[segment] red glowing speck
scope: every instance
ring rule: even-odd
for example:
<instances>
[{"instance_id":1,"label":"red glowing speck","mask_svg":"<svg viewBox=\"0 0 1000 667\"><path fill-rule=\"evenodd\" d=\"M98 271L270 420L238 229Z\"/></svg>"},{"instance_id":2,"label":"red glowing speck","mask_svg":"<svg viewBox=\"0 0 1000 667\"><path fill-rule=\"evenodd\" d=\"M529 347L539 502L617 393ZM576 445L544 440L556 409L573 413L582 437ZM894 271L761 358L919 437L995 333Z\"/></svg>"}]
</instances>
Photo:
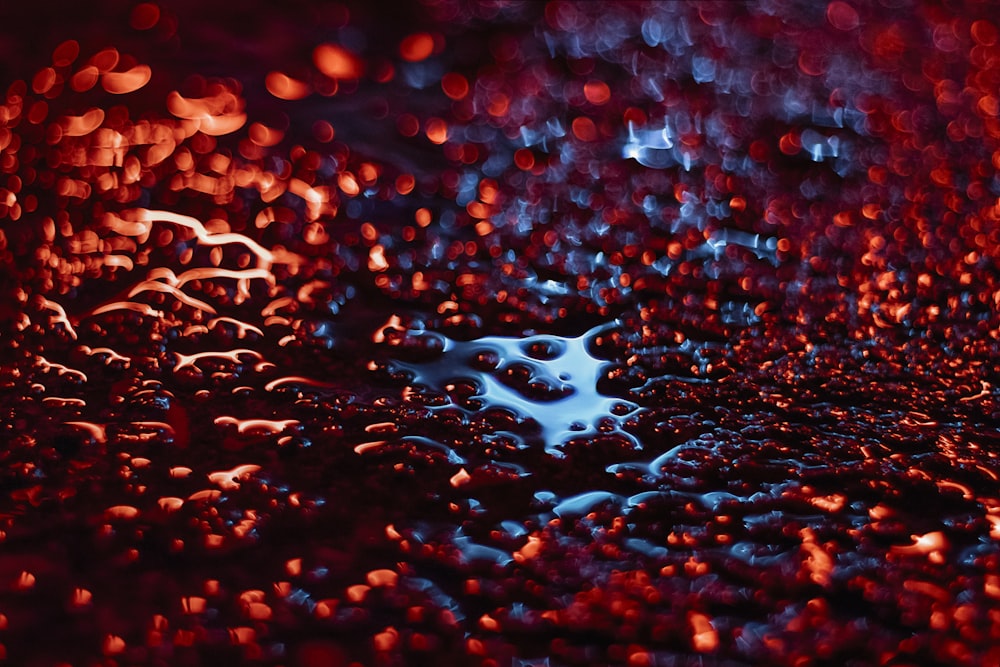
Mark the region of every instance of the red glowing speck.
<instances>
[{"instance_id":1,"label":"red glowing speck","mask_svg":"<svg viewBox=\"0 0 1000 667\"><path fill-rule=\"evenodd\" d=\"M284 135L280 130L269 128L260 123L255 122L250 125L249 130L249 134L251 141L259 146L271 146L275 145L281 141Z\"/></svg>"},{"instance_id":2,"label":"red glowing speck","mask_svg":"<svg viewBox=\"0 0 1000 667\"><path fill-rule=\"evenodd\" d=\"M582 141L590 142L597 140L598 134L596 126L590 118L585 116L581 116L574 119L572 123L573 134Z\"/></svg>"},{"instance_id":3,"label":"red glowing speck","mask_svg":"<svg viewBox=\"0 0 1000 667\"><path fill-rule=\"evenodd\" d=\"M412 114L404 113L397 120L397 129L399 130L400 134L406 137L415 137L419 132L419 120L414 116Z\"/></svg>"},{"instance_id":4,"label":"red glowing speck","mask_svg":"<svg viewBox=\"0 0 1000 667\"><path fill-rule=\"evenodd\" d=\"M574 3L562 1L563 2L552 2L545 6L545 17L548 24L553 28L559 29L567 31L572 31L578 28L581 20Z\"/></svg>"},{"instance_id":5,"label":"red glowing speck","mask_svg":"<svg viewBox=\"0 0 1000 667\"><path fill-rule=\"evenodd\" d=\"M517 150L514 155L515 164L521 169L527 171L532 169L535 163L534 156L530 149L525 148Z\"/></svg>"},{"instance_id":6,"label":"red glowing speck","mask_svg":"<svg viewBox=\"0 0 1000 667\"><path fill-rule=\"evenodd\" d=\"M376 651L383 652L387 652L393 650L399 642L399 633L395 628L387 627L384 631L375 635L373 639L373 643Z\"/></svg>"},{"instance_id":7,"label":"red glowing speck","mask_svg":"<svg viewBox=\"0 0 1000 667\"><path fill-rule=\"evenodd\" d=\"M57 73L52 67L46 67L39 71L32 80L32 90L37 94L45 94L54 86L57 80Z\"/></svg>"},{"instance_id":8,"label":"red glowing speck","mask_svg":"<svg viewBox=\"0 0 1000 667\"><path fill-rule=\"evenodd\" d=\"M970 32L974 40L979 44L985 46L992 46L998 42L998 29L994 24L986 20L977 20L971 25Z\"/></svg>"},{"instance_id":9,"label":"red glowing speck","mask_svg":"<svg viewBox=\"0 0 1000 667\"><path fill-rule=\"evenodd\" d=\"M92 132L96 129L103 123L105 116L103 109L95 107L91 109L79 116L68 116L63 119L63 131L66 136L84 136Z\"/></svg>"},{"instance_id":10,"label":"red glowing speck","mask_svg":"<svg viewBox=\"0 0 1000 667\"><path fill-rule=\"evenodd\" d=\"M509 108L510 99L507 95L498 92L492 95L489 99L487 110L490 115L499 118L505 116Z\"/></svg>"},{"instance_id":11,"label":"red glowing speck","mask_svg":"<svg viewBox=\"0 0 1000 667\"><path fill-rule=\"evenodd\" d=\"M365 598L370 588L368 585L361 584L349 586L346 590L346 595L349 600L354 603L362 602Z\"/></svg>"},{"instance_id":12,"label":"red glowing speck","mask_svg":"<svg viewBox=\"0 0 1000 667\"><path fill-rule=\"evenodd\" d=\"M448 127L445 121L439 118L430 118L425 125L425 131L426 135L431 142L437 144L443 144L448 139Z\"/></svg>"},{"instance_id":13,"label":"red glowing speck","mask_svg":"<svg viewBox=\"0 0 1000 667\"><path fill-rule=\"evenodd\" d=\"M415 186L415 178L410 174L403 174L397 177L395 184L396 191L401 195L406 195L410 193Z\"/></svg>"},{"instance_id":14,"label":"red glowing speck","mask_svg":"<svg viewBox=\"0 0 1000 667\"><path fill-rule=\"evenodd\" d=\"M124 640L120 637L115 635L107 635L104 640L102 648L104 655L115 655L121 653L125 650L126 644Z\"/></svg>"},{"instance_id":15,"label":"red glowing speck","mask_svg":"<svg viewBox=\"0 0 1000 667\"><path fill-rule=\"evenodd\" d=\"M471 655L486 655L486 649L482 641L472 638L466 639L467 652Z\"/></svg>"},{"instance_id":16,"label":"red glowing speck","mask_svg":"<svg viewBox=\"0 0 1000 667\"><path fill-rule=\"evenodd\" d=\"M892 24L876 35L872 48L872 53L879 58L890 61L894 61L900 59L908 48L908 38L904 33L903 28L901 24Z\"/></svg>"},{"instance_id":17,"label":"red glowing speck","mask_svg":"<svg viewBox=\"0 0 1000 667\"><path fill-rule=\"evenodd\" d=\"M36 580L35 575L27 571L22 571L17 580L16 587L20 590L28 590L34 587Z\"/></svg>"},{"instance_id":18,"label":"red glowing speck","mask_svg":"<svg viewBox=\"0 0 1000 667\"><path fill-rule=\"evenodd\" d=\"M73 75L70 79L70 87L77 92L84 92L94 87L98 80L100 73L97 67L89 65L84 67Z\"/></svg>"},{"instance_id":19,"label":"red glowing speck","mask_svg":"<svg viewBox=\"0 0 1000 667\"><path fill-rule=\"evenodd\" d=\"M139 65L123 72L107 72L102 77L102 85L107 92L114 94L124 94L133 92L145 86L149 81L151 77L151 68L146 65Z\"/></svg>"},{"instance_id":20,"label":"red glowing speck","mask_svg":"<svg viewBox=\"0 0 1000 667\"><path fill-rule=\"evenodd\" d=\"M627 128L630 124L635 127L640 127L646 124L647 118L645 111L636 107L628 107L623 114L623 123Z\"/></svg>"},{"instance_id":21,"label":"red glowing speck","mask_svg":"<svg viewBox=\"0 0 1000 667\"><path fill-rule=\"evenodd\" d=\"M366 579L369 586L374 587L392 587L396 585L398 581L398 573L393 570L387 569L378 569L368 572Z\"/></svg>"},{"instance_id":22,"label":"red glowing speck","mask_svg":"<svg viewBox=\"0 0 1000 667\"><path fill-rule=\"evenodd\" d=\"M460 74L452 72L446 74L442 77L441 86L444 93L452 100L459 100L465 98L469 91L469 84L465 77Z\"/></svg>"},{"instance_id":23,"label":"red glowing speck","mask_svg":"<svg viewBox=\"0 0 1000 667\"><path fill-rule=\"evenodd\" d=\"M984 115L995 117L1000 115L1000 101L998 98L991 95L986 95L978 102L977 107Z\"/></svg>"},{"instance_id":24,"label":"red glowing speck","mask_svg":"<svg viewBox=\"0 0 1000 667\"><path fill-rule=\"evenodd\" d=\"M158 505L163 511L168 512L177 511L184 503L183 499L175 497L163 497L158 500Z\"/></svg>"},{"instance_id":25,"label":"red glowing speck","mask_svg":"<svg viewBox=\"0 0 1000 667\"><path fill-rule=\"evenodd\" d=\"M911 535L912 543L909 545L894 546L889 549L891 553L899 555L926 556L947 549L949 545L948 541L944 533L940 531L935 531L922 535Z\"/></svg>"},{"instance_id":26,"label":"red glowing speck","mask_svg":"<svg viewBox=\"0 0 1000 667\"><path fill-rule=\"evenodd\" d=\"M824 61L825 55L821 52L807 50L803 50L799 57L798 62L799 69L805 74L812 76L820 76L825 72L826 66Z\"/></svg>"},{"instance_id":27,"label":"red glowing speck","mask_svg":"<svg viewBox=\"0 0 1000 667\"><path fill-rule=\"evenodd\" d=\"M71 39L63 42L53 50L52 63L57 67L62 67L69 66L78 57L80 49L79 44L76 40Z\"/></svg>"},{"instance_id":28,"label":"red glowing speck","mask_svg":"<svg viewBox=\"0 0 1000 667\"><path fill-rule=\"evenodd\" d=\"M351 197L357 196L360 192L360 187L354 176L348 172L343 172L338 178L338 185L342 192L348 196Z\"/></svg>"},{"instance_id":29,"label":"red glowing speck","mask_svg":"<svg viewBox=\"0 0 1000 667\"><path fill-rule=\"evenodd\" d=\"M629 667L650 667L655 664L653 657L649 652L642 650L636 650L629 654L628 663Z\"/></svg>"},{"instance_id":30,"label":"red glowing speck","mask_svg":"<svg viewBox=\"0 0 1000 667\"><path fill-rule=\"evenodd\" d=\"M161 13L159 7L153 3L141 3L134 8L130 17L130 23L131 27L137 30L147 30L153 28L159 21Z\"/></svg>"},{"instance_id":31,"label":"red glowing speck","mask_svg":"<svg viewBox=\"0 0 1000 667\"><path fill-rule=\"evenodd\" d=\"M382 245L378 244L371 248L369 254L368 269L374 272L379 272L387 270L390 265L384 254L385 249Z\"/></svg>"},{"instance_id":32,"label":"red glowing speck","mask_svg":"<svg viewBox=\"0 0 1000 667\"><path fill-rule=\"evenodd\" d=\"M256 632L253 628L247 627L238 627L229 629L230 638L233 644L238 645L244 645L253 643L256 639Z\"/></svg>"},{"instance_id":33,"label":"red glowing speck","mask_svg":"<svg viewBox=\"0 0 1000 667\"><path fill-rule=\"evenodd\" d=\"M269 93L280 99L289 100L296 100L301 99L309 95L311 91L309 85L280 72L270 72L265 79L265 85Z\"/></svg>"},{"instance_id":34,"label":"red glowing speck","mask_svg":"<svg viewBox=\"0 0 1000 667\"><path fill-rule=\"evenodd\" d=\"M312 129L314 138L321 143L328 143L334 139L335 135L335 129L328 121L322 120L314 122Z\"/></svg>"},{"instance_id":35,"label":"red glowing speck","mask_svg":"<svg viewBox=\"0 0 1000 667\"><path fill-rule=\"evenodd\" d=\"M433 53L434 47L434 40L433 36L427 33L418 33L407 36L401 43L399 49L402 58L410 62L418 62L427 58Z\"/></svg>"},{"instance_id":36,"label":"red glowing speck","mask_svg":"<svg viewBox=\"0 0 1000 667\"><path fill-rule=\"evenodd\" d=\"M801 149L801 141L797 132L792 131L787 133L780 138L779 143L779 149L786 155L792 156L798 154Z\"/></svg>"},{"instance_id":37,"label":"red glowing speck","mask_svg":"<svg viewBox=\"0 0 1000 667\"><path fill-rule=\"evenodd\" d=\"M39 100L30 107L27 115L29 122L33 124L39 124L44 121L48 113L48 104L43 100Z\"/></svg>"},{"instance_id":38,"label":"red glowing speck","mask_svg":"<svg viewBox=\"0 0 1000 667\"><path fill-rule=\"evenodd\" d=\"M358 79L364 70L362 61L352 52L338 45L330 44L322 44L313 51L313 61L317 68L326 76L336 80L345 79Z\"/></svg>"},{"instance_id":39,"label":"red glowing speck","mask_svg":"<svg viewBox=\"0 0 1000 667\"><path fill-rule=\"evenodd\" d=\"M265 603L257 602L247 603L244 610L247 616L251 619L260 621L270 619L273 613L271 607Z\"/></svg>"},{"instance_id":40,"label":"red glowing speck","mask_svg":"<svg viewBox=\"0 0 1000 667\"><path fill-rule=\"evenodd\" d=\"M702 653L707 652L711 652L717 649L719 644L719 638L716 630L712 624L710 619L707 615L696 612L691 612L688 617L688 620L692 630L692 645L695 650Z\"/></svg>"},{"instance_id":41,"label":"red glowing speck","mask_svg":"<svg viewBox=\"0 0 1000 667\"><path fill-rule=\"evenodd\" d=\"M74 591L72 601L72 605L79 607L85 606L90 604L92 600L92 594L89 590L78 587Z\"/></svg>"},{"instance_id":42,"label":"red glowing speck","mask_svg":"<svg viewBox=\"0 0 1000 667\"><path fill-rule=\"evenodd\" d=\"M465 207L471 217L479 219L486 219L491 213L490 208L481 202L471 202Z\"/></svg>"},{"instance_id":43,"label":"red glowing speck","mask_svg":"<svg viewBox=\"0 0 1000 667\"><path fill-rule=\"evenodd\" d=\"M108 508L105 513L107 518L112 519L129 520L134 519L139 516L139 511L134 507L126 505L119 505Z\"/></svg>"},{"instance_id":44,"label":"red glowing speck","mask_svg":"<svg viewBox=\"0 0 1000 667\"><path fill-rule=\"evenodd\" d=\"M602 105L608 102L611 97L611 92L609 87L605 82L597 80L590 80L584 86L584 94L589 103L596 105Z\"/></svg>"},{"instance_id":45,"label":"red glowing speck","mask_svg":"<svg viewBox=\"0 0 1000 667\"><path fill-rule=\"evenodd\" d=\"M109 47L99 52L90 58L90 64L96 67L102 73L109 72L118 64L120 57L119 52L114 47Z\"/></svg>"},{"instance_id":46,"label":"red glowing speck","mask_svg":"<svg viewBox=\"0 0 1000 667\"><path fill-rule=\"evenodd\" d=\"M835 0L828 5L826 15L828 20L831 25L840 30L847 31L857 28L860 24L860 18L858 12L849 4L840 0Z\"/></svg>"}]
</instances>

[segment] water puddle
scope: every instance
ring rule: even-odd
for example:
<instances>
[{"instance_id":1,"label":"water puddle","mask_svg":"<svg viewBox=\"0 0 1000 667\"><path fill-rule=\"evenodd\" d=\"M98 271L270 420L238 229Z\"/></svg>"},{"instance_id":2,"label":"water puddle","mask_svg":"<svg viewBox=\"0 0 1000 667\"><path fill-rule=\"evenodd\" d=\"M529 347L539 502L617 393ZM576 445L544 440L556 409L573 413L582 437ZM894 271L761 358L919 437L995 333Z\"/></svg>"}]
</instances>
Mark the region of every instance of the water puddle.
<instances>
[{"instance_id":1,"label":"water puddle","mask_svg":"<svg viewBox=\"0 0 1000 667\"><path fill-rule=\"evenodd\" d=\"M432 333L417 333L418 336L439 336L436 347L441 351L432 359L422 363L395 361L400 369L412 373L412 385L406 392L428 390L445 393L462 384L467 386L460 406L467 405L469 414L494 408L510 410L517 421L527 420L537 427L537 433L548 453L558 455L568 439L591 436L618 429L620 418L636 411L637 405L619 398L602 395L598 390L599 381L612 363L594 355L593 344L604 333L610 332L616 325L602 325L574 338L540 335L516 338L490 336L470 341L457 341Z\"/></svg>"}]
</instances>

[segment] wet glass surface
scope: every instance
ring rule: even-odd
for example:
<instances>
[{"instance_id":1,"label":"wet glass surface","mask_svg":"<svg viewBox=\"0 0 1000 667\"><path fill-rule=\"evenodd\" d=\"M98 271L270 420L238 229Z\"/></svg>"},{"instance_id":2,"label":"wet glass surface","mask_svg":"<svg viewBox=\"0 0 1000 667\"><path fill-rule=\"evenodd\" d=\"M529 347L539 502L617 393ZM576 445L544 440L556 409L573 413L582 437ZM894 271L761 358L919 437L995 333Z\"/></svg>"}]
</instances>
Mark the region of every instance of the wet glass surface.
<instances>
[{"instance_id":1,"label":"wet glass surface","mask_svg":"<svg viewBox=\"0 0 1000 667\"><path fill-rule=\"evenodd\" d=\"M999 323L1000 194L1000 32L989 3L619 2L425 0L391 12L369 3L100 3L0 8L0 655L15 665L211 665L979 665L1000 663Z\"/></svg>"}]
</instances>

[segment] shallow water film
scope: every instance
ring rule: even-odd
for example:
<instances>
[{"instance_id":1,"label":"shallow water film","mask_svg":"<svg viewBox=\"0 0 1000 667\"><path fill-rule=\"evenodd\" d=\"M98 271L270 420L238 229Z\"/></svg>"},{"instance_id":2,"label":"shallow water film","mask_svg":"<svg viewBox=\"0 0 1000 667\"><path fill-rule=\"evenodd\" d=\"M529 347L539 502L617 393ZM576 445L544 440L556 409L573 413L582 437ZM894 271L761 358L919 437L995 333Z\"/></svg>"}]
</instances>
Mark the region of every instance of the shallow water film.
<instances>
[{"instance_id":1,"label":"shallow water film","mask_svg":"<svg viewBox=\"0 0 1000 667\"><path fill-rule=\"evenodd\" d=\"M647 2L424 0L393 8L372 2L55 2L0 7L0 658L22 667L257 665L297 667L368 665L774 667L1000 664L1000 315L1000 23L990 2L871 1Z\"/></svg>"}]
</instances>

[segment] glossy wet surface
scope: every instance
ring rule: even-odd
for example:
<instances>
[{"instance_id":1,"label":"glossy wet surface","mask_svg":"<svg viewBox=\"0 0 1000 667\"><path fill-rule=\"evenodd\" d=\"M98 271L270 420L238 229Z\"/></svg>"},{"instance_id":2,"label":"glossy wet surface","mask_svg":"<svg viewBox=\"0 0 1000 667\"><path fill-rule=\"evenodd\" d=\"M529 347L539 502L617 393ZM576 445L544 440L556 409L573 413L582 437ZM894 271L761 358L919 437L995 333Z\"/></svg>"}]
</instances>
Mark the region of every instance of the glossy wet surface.
<instances>
[{"instance_id":1,"label":"glossy wet surface","mask_svg":"<svg viewBox=\"0 0 1000 667\"><path fill-rule=\"evenodd\" d=\"M14 665L212 665L980 665L1000 662L1000 508L997 416L1000 103L1000 33L987 5L808 3L429 2L389 15L367 5L245 3L223 11L183 2L169 8L106 1L103 14L75 6L42 17L29 7L3 10L5 95L0 111L0 320L0 654Z\"/></svg>"}]
</instances>

